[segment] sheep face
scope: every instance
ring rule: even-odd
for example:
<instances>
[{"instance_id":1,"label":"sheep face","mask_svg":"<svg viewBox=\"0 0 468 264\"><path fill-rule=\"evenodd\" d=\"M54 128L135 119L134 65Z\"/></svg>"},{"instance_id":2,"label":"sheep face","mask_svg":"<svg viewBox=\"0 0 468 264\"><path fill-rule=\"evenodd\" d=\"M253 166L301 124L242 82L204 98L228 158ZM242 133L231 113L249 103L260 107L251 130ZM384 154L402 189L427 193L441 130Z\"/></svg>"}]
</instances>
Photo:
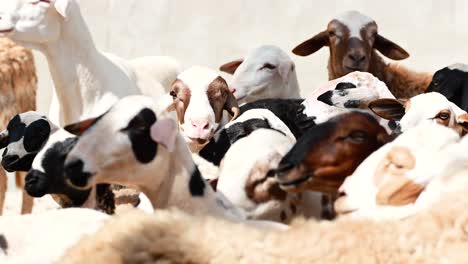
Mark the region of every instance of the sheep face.
<instances>
[{"instance_id":1,"label":"sheep face","mask_svg":"<svg viewBox=\"0 0 468 264\"><path fill-rule=\"evenodd\" d=\"M293 92L288 90L288 85L295 85L296 78L295 69L295 64L284 51L275 46L265 45L257 48L253 50L247 55L245 59L238 60L222 65L219 70L229 73L234 74L229 86L239 103L246 103L262 99L273 98L299 98L299 94L287 94Z\"/></svg>"},{"instance_id":2,"label":"sheep face","mask_svg":"<svg viewBox=\"0 0 468 264\"><path fill-rule=\"evenodd\" d=\"M453 103L449 101L442 95L438 93L433 92L414 96L408 101L404 100L390 99L381 99L375 100L369 103L369 108L375 113L383 118L391 120L400 120L401 131L403 132L424 123L434 123L449 127L457 131L460 135L464 135L468 127L468 114Z\"/></svg>"},{"instance_id":3,"label":"sheep face","mask_svg":"<svg viewBox=\"0 0 468 264\"><path fill-rule=\"evenodd\" d=\"M374 49L378 50L384 55L395 60L406 59L409 55L406 51L396 44L380 35L378 32L378 26L374 20L356 11L349 11L337 17L329 22L327 29L321 32L310 39L297 46L293 51L296 55L307 56L317 51L325 46L329 46L330 52L329 68L339 77L354 71L369 71L374 54Z\"/></svg>"},{"instance_id":4,"label":"sheep face","mask_svg":"<svg viewBox=\"0 0 468 264\"><path fill-rule=\"evenodd\" d=\"M465 93L468 89L468 65L462 64L454 64L444 68L436 72L433 77L431 83L425 92L436 92L440 93L445 96L449 100L464 110L468 110L468 94Z\"/></svg>"},{"instance_id":5,"label":"sheep face","mask_svg":"<svg viewBox=\"0 0 468 264\"><path fill-rule=\"evenodd\" d=\"M0 15L2 19L0 21L0 35L9 37L20 43L25 44L29 43L40 44L56 41L59 37L61 24L64 19L68 15L68 11L75 0L57 0L53 1L49 0L10 0L0 2Z\"/></svg>"},{"instance_id":6,"label":"sheep face","mask_svg":"<svg viewBox=\"0 0 468 264\"><path fill-rule=\"evenodd\" d=\"M387 217L397 217L406 215L417 202L431 180L446 171L450 174L452 165L447 166L446 161L450 162L454 160L454 155L449 155L451 159L447 159L447 153L443 152L450 146L458 142L460 137L452 130L445 127L430 123L421 125L407 131L390 143L380 149L367 158L356 170L351 176L347 177L343 184L339 189L339 197L335 204L335 209L338 214L349 214L361 217L372 217L376 218Z\"/></svg>"},{"instance_id":7,"label":"sheep face","mask_svg":"<svg viewBox=\"0 0 468 264\"><path fill-rule=\"evenodd\" d=\"M34 159L37 154L44 146L52 133L56 130L55 126L50 123L47 118L35 112L30 111L17 115L10 120L6 130L0 133L1 143L0 147L5 149L2 156L2 165L8 172L19 171L28 171L31 167Z\"/></svg>"},{"instance_id":8,"label":"sheep face","mask_svg":"<svg viewBox=\"0 0 468 264\"><path fill-rule=\"evenodd\" d=\"M180 126L181 131L188 144L195 149L199 146L205 146L213 136L215 131L219 126L223 117L223 110L227 110L232 115L234 120L239 114L239 108L236 100L230 91L224 79L220 77L217 72L207 68L195 66L188 69L180 74L172 86L170 94L173 99L173 104L167 109L170 111L176 111Z\"/></svg>"},{"instance_id":9,"label":"sheep face","mask_svg":"<svg viewBox=\"0 0 468 264\"><path fill-rule=\"evenodd\" d=\"M87 188L99 182L110 182L124 185L142 181L141 176L154 173L147 171L151 167L147 164L157 162L162 170L167 167L168 152L172 150L177 133L175 123L171 120L166 119L158 121L154 109L153 99L143 96L130 96L122 99L107 112L100 117L87 120L67 126L65 129L77 135L81 135L75 147L70 151L65 162L65 175L74 187ZM113 176L104 179L101 174ZM136 171L145 172L137 175ZM152 129L155 134L152 136Z\"/></svg>"},{"instance_id":10,"label":"sheep face","mask_svg":"<svg viewBox=\"0 0 468 264\"><path fill-rule=\"evenodd\" d=\"M363 160L374 151L390 140L389 136L385 130L371 115L358 112L352 112L335 117L324 123L316 126L307 131L305 135L298 139L297 143L282 160L279 165L277 172L277 177L281 187L288 191L301 191L306 190L335 193L336 192L346 176L350 175Z\"/></svg>"}]
</instances>

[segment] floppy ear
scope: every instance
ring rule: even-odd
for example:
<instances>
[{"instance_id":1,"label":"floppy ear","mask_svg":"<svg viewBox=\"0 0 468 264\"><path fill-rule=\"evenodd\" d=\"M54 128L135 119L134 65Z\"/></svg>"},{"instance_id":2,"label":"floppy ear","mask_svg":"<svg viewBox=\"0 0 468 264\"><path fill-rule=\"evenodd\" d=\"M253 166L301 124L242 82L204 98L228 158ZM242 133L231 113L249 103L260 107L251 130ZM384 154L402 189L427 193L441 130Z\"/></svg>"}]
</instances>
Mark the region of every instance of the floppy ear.
<instances>
[{"instance_id":1,"label":"floppy ear","mask_svg":"<svg viewBox=\"0 0 468 264\"><path fill-rule=\"evenodd\" d=\"M152 139L156 142L161 144L167 148L169 152L173 152L178 131L177 132L177 127L174 120L167 118L155 122L152 126L150 131L150 135Z\"/></svg>"},{"instance_id":2,"label":"floppy ear","mask_svg":"<svg viewBox=\"0 0 468 264\"><path fill-rule=\"evenodd\" d=\"M225 72L230 74L234 74L237 69L241 64L243 61L243 59L239 59L222 65L219 69L220 71Z\"/></svg>"},{"instance_id":3,"label":"floppy ear","mask_svg":"<svg viewBox=\"0 0 468 264\"><path fill-rule=\"evenodd\" d=\"M458 125L460 125L463 130L463 135L467 133L468 131L468 113L467 113L460 115L456 117L456 122L457 120Z\"/></svg>"},{"instance_id":4,"label":"floppy ear","mask_svg":"<svg viewBox=\"0 0 468 264\"><path fill-rule=\"evenodd\" d=\"M65 130L72 134L77 136L81 136L87 130L95 123L97 122L97 120L101 117L98 117L94 118L90 118L76 123L70 124L64 127Z\"/></svg>"},{"instance_id":5,"label":"floppy ear","mask_svg":"<svg viewBox=\"0 0 468 264\"><path fill-rule=\"evenodd\" d=\"M5 130L0 133L0 149L7 147L9 143L9 135L8 130Z\"/></svg>"},{"instance_id":6,"label":"floppy ear","mask_svg":"<svg viewBox=\"0 0 468 264\"><path fill-rule=\"evenodd\" d=\"M280 76L284 82L287 82L289 77L289 75L295 68L295 64L293 63L295 62L283 60L285 61L281 61L278 67L278 71Z\"/></svg>"},{"instance_id":7,"label":"floppy ear","mask_svg":"<svg viewBox=\"0 0 468 264\"><path fill-rule=\"evenodd\" d=\"M376 199L377 204L384 205L403 206L415 202L421 193L425 188L425 186L418 184L407 178L403 176L398 177L380 186L377 194Z\"/></svg>"},{"instance_id":8,"label":"floppy ear","mask_svg":"<svg viewBox=\"0 0 468 264\"><path fill-rule=\"evenodd\" d=\"M313 53L314 53L323 47L329 45L329 38L328 31L326 30L319 33L310 39L307 40L302 43L293 49L292 52L297 55L302 56L307 56Z\"/></svg>"},{"instance_id":9,"label":"floppy ear","mask_svg":"<svg viewBox=\"0 0 468 264\"><path fill-rule=\"evenodd\" d=\"M71 5L71 1L74 1L72 0L55 0L54 5L54 7L59 14L64 18L68 18L67 17L69 13L69 9Z\"/></svg>"},{"instance_id":10,"label":"floppy ear","mask_svg":"<svg viewBox=\"0 0 468 264\"><path fill-rule=\"evenodd\" d=\"M391 99L387 98L385 99L378 99L371 101L368 105L369 109L379 116L385 119L398 121L404 116L405 112L405 106L407 103L407 101L400 99Z\"/></svg>"},{"instance_id":11,"label":"floppy ear","mask_svg":"<svg viewBox=\"0 0 468 264\"><path fill-rule=\"evenodd\" d=\"M232 117L230 121L232 121L236 119L240 114L240 109L237 100L231 92L229 92L228 95L228 97L224 106L224 109L227 110Z\"/></svg>"},{"instance_id":12,"label":"floppy ear","mask_svg":"<svg viewBox=\"0 0 468 264\"><path fill-rule=\"evenodd\" d=\"M374 44L374 48L378 50L380 52L387 57L394 60L401 60L405 59L409 57L409 53L402 48L398 45L382 36L379 34L377 34L376 39Z\"/></svg>"}]
</instances>

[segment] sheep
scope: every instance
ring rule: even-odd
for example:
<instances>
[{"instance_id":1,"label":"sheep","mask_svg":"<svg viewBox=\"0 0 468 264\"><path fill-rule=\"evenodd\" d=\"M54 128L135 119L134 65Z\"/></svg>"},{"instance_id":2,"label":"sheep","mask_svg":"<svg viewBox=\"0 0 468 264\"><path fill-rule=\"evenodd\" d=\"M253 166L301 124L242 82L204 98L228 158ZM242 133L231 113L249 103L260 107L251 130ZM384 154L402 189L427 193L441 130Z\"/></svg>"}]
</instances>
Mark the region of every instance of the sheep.
<instances>
[{"instance_id":1,"label":"sheep","mask_svg":"<svg viewBox=\"0 0 468 264\"><path fill-rule=\"evenodd\" d=\"M426 91L427 92L438 92L445 96L449 100L454 103L463 110L468 111L468 99L466 93L468 89L468 65L464 64L456 63L437 71L434 75L430 84Z\"/></svg>"},{"instance_id":2,"label":"sheep","mask_svg":"<svg viewBox=\"0 0 468 264\"><path fill-rule=\"evenodd\" d=\"M148 57L127 61L111 54L105 54L97 50L87 26L81 14L78 0L40 0L33 2L29 0L13 0L11 1L2 1L0 5L0 15L2 19L0 23L0 36L6 36L21 44L37 50L44 54L48 62L60 108L60 114L61 120L51 120L59 124L66 124L79 121L89 116L97 115L106 111L119 98L133 94L147 94L156 98L163 94L178 73L180 67L174 59L167 57ZM50 109L57 110L58 106L52 105Z\"/></svg>"},{"instance_id":3,"label":"sheep","mask_svg":"<svg viewBox=\"0 0 468 264\"><path fill-rule=\"evenodd\" d=\"M293 49L293 53L300 56L307 56L317 51L325 46L329 46L330 54L328 65L328 69L329 81L343 76L351 72L358 71L370 72L379 79L386 83L393 95L398 98L409 98L424 92L431 82L432 74L426 73L416 73L405 68L399 64L387 63L384 60L375 50L377 50L385 56L394 60L401 60L407 58L409 55L405 50L393 42L379 34L377 23L371 18L356 11L348 11L330 21L326 29L313 37L305 41Z\"/></svg>"},{"instance_id":4,"label":"sheep","mask_svg":"<svg viewBox=\"0 0 468 264\"><path fill-rule=\"evenodd\" d=\"M167 96L172 97L173 103L168 107L168 111L176 111L181 131L192 152L196 153L207 144L212 137L214 133L219 127L223 120L223 110L227 110L233 120L238 117L240 111L236 100L228 87L226 81L222 78L218 72L208 68L199 66L192 66L179 74L173 84L170 92Z\"/></svg>"},{"instance_id":5,"label":"sheep","mask_svg":"<svg viewBox=\"0 0 468 264\"><path fill-rule=\"evenodd\" d=\"M1 254L2 250L0 248L0 263L56 263L65 252L69 248L79 241L82 236L96 232L105 222L110 216L94 210L78 208L68 208L70 209L52 210L31 215L13 216L4 216L0 218L0 247L4 247L4 255Z\"/></svg>"},{"instance_id":6,"label":"sheep","mask_svg":"<svg viewBox=\"0 0 468 264\"><path fill-rule=\"evenodd\" d=\"M308 198L312 195L293 194L289 194L279 188L279 184L274 177L276 167L281 159L294 144L295 139L289 135L285 135L282 131L269 128L259 128L250 133L251 134L237 140L227 152L220 166L220 174L217 183L217 191L220 192L237 207L244 211L248 219L261 219L285 223L289 223L292 219L300 215L315 216L320 216L321 206L317 194L312 199ZM242 117L241 115L236 121Z\"/></svg>"},{"instance_id":7,"label":"sheep","mask_svg":"<svg viewBox=\"0 0 468 264\"><path fill-rule=\"evenodd\" d=\"M391 139L384 128L369 114L358 112L351 112L333 118L308 130L306 134L300 138L287 154L281 160L276 171L276 175L280 188L289 192L315 191L324 193L332 197L324 198L324 204L332 201L345 177L351 174L364 159ZM323 209L322 218L330 219L335 215L329 205L327 209Z\"/></svg>"},{"instance_id":8,"label":"sheep","mask_svg":"<svg viewBox=\"0 0 468 264\"><path fill-rule=\"evenodd\" d=\"M64 161L67 150L71 148L76 142L75 136L70 134L53 123L46 117L34 111L30 111L14 116L9 122L6 130L0 133L1 148L5 148L3 154L2 165L8 172L20 171L29 172L25 177L24 189L29 196L38 198L48 194L59 194L52 197L63 207L76 207L80 206L98 209L110 214L114 212L114 196L108 185L103 185L97 186L96 190L79 190L68 187L65 183L60 165ZM40 170L31 170L35 161ZM46 167L41 164L48 164Z\"/></svg>"},{"instance_id":9,"label":"sheep","mask_svg":"<svg viewBox=\"0 0 468 264\"><path fill-rule=\"evenodd\" d=\"M369 103L368 107L375 113L383 118L391 120L399 120L399 129L403 132L422 123L432 122L449 127L457 131L460 135L464 135L468 129L468 114L441 94L434 92L414 96L408 100L396 99L378 99Z\"/></svg>"},{"instance_id":10,"label":"sheep","mask_svg":"<svg viewBox=\"0 0 468 264\"><path fill-rule=\"evenodd\" d=\"M70 132L81 136L73 149L69 152L65 161L65 174L70 184L78 188L86 188L98 183L112 183L135 187L146 195L155 209L170 207L176 207L193 214L209 214L230 219L236 221L242 221L246 219L245 215L221 194L216 192L204 181L200 172L192 160L191 153L183 137L179 134L176 122L163 111L158 117L153 109L158 109L155 102L149 97L141 96L129 96L120 100L107 112L99 117L68 125L65 129ZM248 223L259 227L280 229L284 230L285 226L278 223L253 221ZM100 144L106 144L107 148L99 148Z\"/></svg>"},{"instance_id":11,"label":"sheep","mask_svg":"<svg viewBox=\"0 0 468 264\"><path fill-rule=\"evenodd\" d=\"M17 45L9 39L0 38L0 87L2 95L0 99L1 112L0 119L1 128L5 128L9 120L17 113L36 109L36 102L37 79L35 71L34 60L31 51ZM4 170L0 168L0 214L2 216L5 199L5 195L7 187L7 176ZM21 211L22 214L31 213L33 205L33 199L23 191ZM22 187L24 179L24 173L18 172L16 175L16 187Z\"/></svg>"},{"instance_id":12,"label":"sheep","mask_svg":"<svg viewBox=\"0 0 468 264\"><path fill-rule=\"evenodd\" d=\"M199 153L200 157L201 157L217 166L219 166L226 153L235 142L241 138L245 137L257 129L264 128L276 130L295 141L295 137L290 130L277 116L267 109L252 109L243 113L235 120L228 123L214 135L213 140L208 143Z\"/></svg>"},{"instance_id":13,"label":"sheep","mask_svg":"<svg viewBox=\"0 0 468 264\"><path fill-rule=\"evenodd\" d=\"M377 219L401 219L421 212L430 208L446 194L464 190L467 183L466 179L468 159L466 152L468 140L465 136L460 142L460 137L454 130L432 123L426 123L410 129L390 143L375 152L361 164L351 176L347 178L340 188L340 197L335 204L336 211L341 214L348 214L354 217Z\"/></svg>"},{"instance_id":14,"label":"sheep","mask_svg":"<svg viewBox=\"0 0 468 264\"><path fill-rule=\"evenodd\" d=\"M225 64L220 67L220 71L233 74L233 79L229 82L229 86L240 104L247 103L263 99L300 99L300 92L295 69L295 64L287 54L278 47L271 45L262 45L250 51L245 58L233 61Z\"/></svg>"},{"instance_id":15,"label":"sheep","mask_svg":"<svg viewBox=\"0 0 468 264\"><path fill-rule=\"evenodd\" d=\"M384 221L358 220L342 217L332 222L324 221L296 221L286 232L275 232L260 230L209 216L193 216L177 211L161 211L153 215L147 215L140 212L133 212L111 220L93 235L85 236L62 257L60 264L129 262L156 263L162 262L173 263L310 263L316 262L325 263L460 263L466 262L466 251L468 244L466 239L467 207L466 191L458 191L447 196L441 201L428 210L405 220L390 220Z\"/></svg>"}]
</instances>

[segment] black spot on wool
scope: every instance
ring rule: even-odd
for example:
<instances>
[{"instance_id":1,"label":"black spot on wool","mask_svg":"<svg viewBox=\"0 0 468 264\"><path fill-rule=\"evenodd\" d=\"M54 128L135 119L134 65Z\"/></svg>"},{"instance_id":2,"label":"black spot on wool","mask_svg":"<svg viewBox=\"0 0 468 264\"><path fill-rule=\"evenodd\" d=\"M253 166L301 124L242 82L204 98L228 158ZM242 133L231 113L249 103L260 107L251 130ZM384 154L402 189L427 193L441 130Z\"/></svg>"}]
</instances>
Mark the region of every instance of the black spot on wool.
<instances>
[{"instance_id":1,"label":"black spot on wool","mask_svg":"<svg viewBox=\"0 0 468 264\"><path fill-rule=\"evenodd\" d=\"M8 243L4 235L2 233L0 236L0 249L4 251L6 253L7 253L8 247Z\"/></svg>"},{"instance_id":2,"label":"black spot on wool","mask_svg":"<svg viewBox=\"0 0 468 264\"><path fill-rule=\"evenodd\" d=\"M305 131L311 127L315 126L315 117L310 117L304 114L305 106L303 105L304 99L264 99L249 103L248 103L240 107L241 111L241 114L249 110L254 109L265 109L269 110L279 118L291 131L296 138L301 137Z\"/></svg>"},{"instance_id":3,"label":"black spot on wool","mask_svg":"<svg viewBox=\"0 0 468 264\"><path fill-rule=\"evenodd\" d=\"M196 166L195 167L190 178L189 185L189 190L192 196L203 196L206 185L206 184L201 175L200 172Z\"/></svg>"},{"instance_id":4,"label":"black spot on wool","mask_svg":"<svg viewBox=\"0 0 468 264\"><path fill-rule=\"evenodd\" d=\"M150 130L151 126L157 121L155 113L149 108L144 108L130 121L126 128L120 130L128 135L132 145L132 150L137 160L145 164L151 162L155 157L157 153L157 143L152 140L150 134Z\"/></svg>"},{"instance_id":5,"label":"black spot on wool","mask_svg":"<svg viewBox=\"0 0 468 264\"><path fill-rule=\"evenodd\" d=\"M361 105L362 101L360 100L349 100L345 102L344 105L345 108L357 108Z\"/></svg>"},{"instance_id":6,"label":"black spot on wool","mask_svg":"<svg viewBox=\"0 0 468 264\"><path fill-rule=\"evenodd\" d=\"M357 88L357 86L352 83L348 82L341 82L336 85L335 90L344 90L348 89Z\"/></svg>"}]
</instances>

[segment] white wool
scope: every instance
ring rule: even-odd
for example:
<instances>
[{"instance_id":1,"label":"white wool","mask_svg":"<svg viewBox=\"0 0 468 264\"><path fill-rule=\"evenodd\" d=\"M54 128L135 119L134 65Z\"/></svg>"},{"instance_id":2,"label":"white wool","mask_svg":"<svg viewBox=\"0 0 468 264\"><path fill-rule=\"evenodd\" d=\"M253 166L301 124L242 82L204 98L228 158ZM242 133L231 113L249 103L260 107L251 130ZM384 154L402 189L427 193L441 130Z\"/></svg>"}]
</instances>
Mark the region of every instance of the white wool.
<instances>
[{"instance_id":1,"label":"white wool","mask_svg":"<svg viewBox=\"0 0 468 264\"><path fill-rule=\"evenodd\" d=\"M455 63L447 67L448 69L453 70L459 70L464 72L468 72L468 65L460 63Z\"/></svg>"},{"instance_id":2,"label":"white wool","mask_svg":"<svg viewBox=\"0 0 468 264\"><path fill-rule=\"evenodd\" d=\"M342 14L335 18L337 20L347 26L350 31L350 37L357 37L357 38L362 40L361 34L360 33L361 29L365 27L368 24L373 22L375 21L371 18L357 11L349 11Z\"/></svg>"}]
</instances>

